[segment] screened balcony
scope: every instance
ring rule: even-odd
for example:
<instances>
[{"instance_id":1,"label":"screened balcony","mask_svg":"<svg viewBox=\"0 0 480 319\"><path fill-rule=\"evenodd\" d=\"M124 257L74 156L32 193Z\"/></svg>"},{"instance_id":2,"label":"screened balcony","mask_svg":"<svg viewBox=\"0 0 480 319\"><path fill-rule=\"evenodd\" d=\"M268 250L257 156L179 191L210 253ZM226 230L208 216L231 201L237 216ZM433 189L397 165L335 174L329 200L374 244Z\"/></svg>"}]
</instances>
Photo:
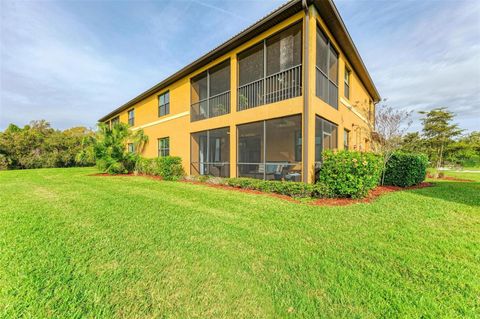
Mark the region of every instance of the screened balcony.
<instances>
[{"instance_id":1,"label":"screened balcony","mask_svg":"<svg viewBox=\"0 0 480 319\"><path fill-rule=\"evenodd\" d=\"M191 134L191 173L194 175L209 175L221 177L230 177L230 140L229 127L199 132Z\"/></svg>"},{"instance_id":2,"label":"screened balcony","mask_svg":"<svg viewBox=\"0 0 480 319\"><path fill-rule=\"evenodd\" d=\"M191 122L214 117L230 113L230 59L200 74L191 80Z\"/></svg>"},{"instance_id":3,"label":"screened balcony","mask_svg":"<svg viewBox=\"0 0 480 319\"><path fill-rule=\"evenodd\" d=\"M318 97L336 109L338 109L338 54L330 41L317 26L316 43L316 96Z\"/></svg>"},{"instance_id":4,"label":"screened balcony","mask_svg":"<svg viewBox=\"0 0 480 319\"><path fill-rule=\"evenodd\" d=\"M238 154L237 173L239 177L248 177L269 180L301 181L302 150L301 119L300 115L280 118L241 125L237 127L238 143Z\"/></svg>"},{"instance_id":5,"label":"screened balcony","mask_svg":"<svg viewBox=\"0 0 480 319\"><path fill-rule=\"evenodd\" d=\"M301 23L297 23L239 54L238 58L239 78L239 82L237 98L237 110L240 111L256 107L262 105L277 102L302 95L302 27Z\"/></svg>"}]
</instances>

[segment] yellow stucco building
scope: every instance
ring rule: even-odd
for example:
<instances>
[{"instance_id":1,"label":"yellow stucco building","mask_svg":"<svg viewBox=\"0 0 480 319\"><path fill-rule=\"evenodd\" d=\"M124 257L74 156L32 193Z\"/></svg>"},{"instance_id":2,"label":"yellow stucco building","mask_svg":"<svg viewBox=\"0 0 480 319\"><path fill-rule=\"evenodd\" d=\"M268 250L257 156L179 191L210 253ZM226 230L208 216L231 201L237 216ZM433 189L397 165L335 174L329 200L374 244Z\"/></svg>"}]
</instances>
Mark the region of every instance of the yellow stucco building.
<instances>
[{"instance_id":1,"label":"yellow stucco building","mask_svg":"<svg viewBox=\"0 0 480 319\"><path fill-rule=\"evenodd\" d=\"M332 0L294 0L284 5L221 45L145 92L98 120L107 123L118 121L129 123L133 130L143 129L150 139L143 152L144 157L172 155L181 157L187 175L205 174L228 177L245 177L312 182L323 149L340 149L369 150L369 131L374 127L375 104L380 97L344 25Z\"/></svg>"}]
</instances>

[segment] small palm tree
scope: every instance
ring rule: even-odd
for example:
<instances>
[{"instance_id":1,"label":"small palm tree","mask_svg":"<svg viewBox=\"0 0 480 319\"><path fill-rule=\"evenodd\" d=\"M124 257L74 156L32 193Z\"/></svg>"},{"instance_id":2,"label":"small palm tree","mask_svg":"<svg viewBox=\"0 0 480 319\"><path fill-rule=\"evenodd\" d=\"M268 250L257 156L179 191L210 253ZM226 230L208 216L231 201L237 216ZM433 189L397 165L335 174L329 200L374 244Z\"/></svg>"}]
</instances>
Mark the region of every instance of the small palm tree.
<instances>
[{"instance_id":1,"label":"small palm tree","mask_svg":"<svg viewBox=\"0 0 480 319\"><path fill-rule=\"evenodd\" d=\"M94 158L97 166L101 171L111 174L127 173L133 171L134 167L148 140L148 138L141 129L134 133L130 130L128 125L123 123L117 123L111 126L102 123L98 123L98 130L94 136L84 140L84 146L82 153L78 154L77 159L87 158L90 156ZM137 151L134 153L129 153L126 147L127 141L132 141Z\"/></svg>"},{"instance_id":2,"label":"small palm tree","mask_svg":"<svg viewBox=\"0 0 480 319\"><path fill-rule=\"evenodd\" d=\"M141 128L134 133L132 134L131 141L133 142L135 151L137 155L141 155L143 152L149 140L149 138L144 132Z\"/></svg>"}]
</instances>

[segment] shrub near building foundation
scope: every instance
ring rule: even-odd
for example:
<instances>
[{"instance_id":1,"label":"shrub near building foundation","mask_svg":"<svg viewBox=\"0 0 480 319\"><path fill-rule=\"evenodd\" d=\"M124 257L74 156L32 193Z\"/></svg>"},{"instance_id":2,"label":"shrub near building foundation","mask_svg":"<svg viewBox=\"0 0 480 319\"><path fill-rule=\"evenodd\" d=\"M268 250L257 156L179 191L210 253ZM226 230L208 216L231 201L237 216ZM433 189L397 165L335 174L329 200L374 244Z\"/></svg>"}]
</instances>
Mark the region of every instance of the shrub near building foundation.
<instances>
[{"instance_id":1,"label":"shrub near building foundation","mask_svg":"<svg viewBox=\"0 0 480 319\"><path fill-rule=\"evenodd\" d=\"M425 180L428 163L428 159L426 155L420 154L412 154L400 152L395 152L390 158L386 165L384 180L384 184L394 186L407 187L419 184Z\"/></svg>"},{"instance_id":2,"label":"shrub near building foundation","mask_svg":"<svg viewBox=\"0 0 480 319\"><path fill-rule=\"evenodd\" d=\"M374 188L378 185L381 173L382 160L380 156L376 154L367 152L345 151L340 151L336 152L330 151L324 151L322 155L322 161L317 182L327 188L332 197L362 198L366 196L370 190Z\"/></svg>"},{"instance_id":3,"label":"shrub near building foundation","mask_svg":"<svg viewBox=\"0 0 480 319\"><path fill-rule=\"evenodd\" d=\"M138 159L135 168L135 172L141 174L157 176L161 177L165 180L178 180L182 178L185 174L182 165L182 161L180 157L174 156L163 156L165 157L153 158L152 159L142 158Z\"/></svg>"}]
</instances>

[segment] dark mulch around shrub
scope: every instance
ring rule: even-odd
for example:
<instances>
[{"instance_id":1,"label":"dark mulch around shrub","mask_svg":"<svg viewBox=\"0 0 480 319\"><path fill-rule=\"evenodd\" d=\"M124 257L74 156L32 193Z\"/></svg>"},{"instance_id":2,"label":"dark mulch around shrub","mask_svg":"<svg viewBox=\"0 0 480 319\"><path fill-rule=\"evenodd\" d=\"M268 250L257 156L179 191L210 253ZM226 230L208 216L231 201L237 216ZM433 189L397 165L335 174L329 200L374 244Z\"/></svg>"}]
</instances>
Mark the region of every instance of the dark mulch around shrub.
<instances>
[{"instance_id":1,"label":"dark mulch around shrub","mask_svg":"<svg viewBox=\"0 0 480 319\"><path fill-rule=\"evenodd\" d=\"M367 203L371 202L382 195L391 192L409 190L422 188L434 186L434 183L423 182L418 185L408 187L390 186L378 186L369 192L368 196L362 199L340 198L335 198L319 199L314 201L313 205L324 206L345 206L358 203Z\"/></svg>"}]
</instances>

